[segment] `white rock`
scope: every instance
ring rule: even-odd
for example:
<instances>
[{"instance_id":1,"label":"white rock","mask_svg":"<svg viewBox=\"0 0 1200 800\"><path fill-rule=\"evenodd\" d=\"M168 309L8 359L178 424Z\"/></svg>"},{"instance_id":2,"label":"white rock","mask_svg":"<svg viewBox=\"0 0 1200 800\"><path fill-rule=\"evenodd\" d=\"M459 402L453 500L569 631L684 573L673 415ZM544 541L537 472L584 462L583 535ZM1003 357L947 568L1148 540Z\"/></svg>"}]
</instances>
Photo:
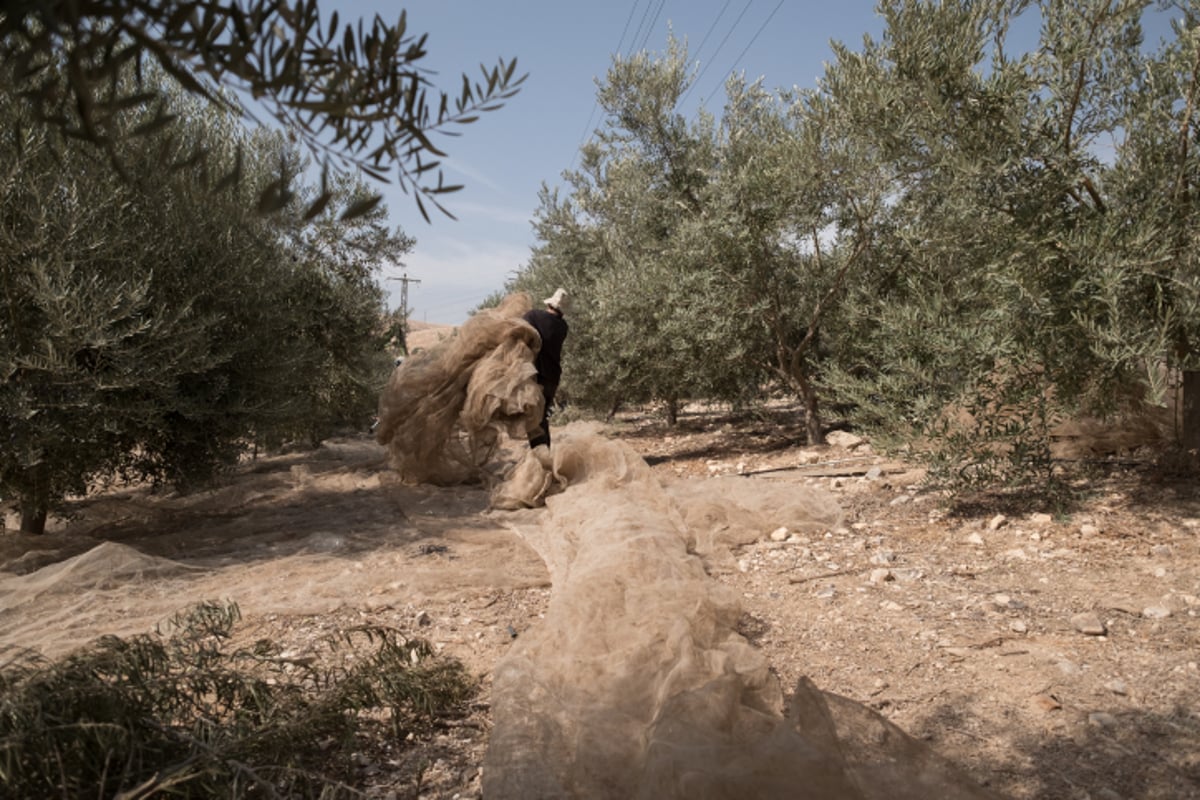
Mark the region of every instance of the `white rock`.
<instances>
[{"instance_id":1,"label":"white rock","mask_svg":"<svg viewBox=\"0 0 1200 800\"><path fill-rule=\"evenodd\" d=\"M1142 617L1149 619L1164 619L1171 616L1171 610L1165 606L1149 606L1142 610Z\"/></svg>"},{"instance_id":2,"label":"white rock","mask_svg":"<svg viewBox=\"0 0 1200 800\"><path fill-rule=\"evenodd\" d=\"M973 532L966 537L965 542L972 545L984 545L985 542L982 536L977 532Z\"/></svg>"},{"instance_id":3,"label":"white rock","mask_svg":"<svg viewBox=\"0 0 1200 800\"><path fill-rule=\"evenodd\" d=\"M1030 523L1039 526L1045 526L1051 524L1053 521L1053 516L1046 513L1035 513L1030 516Z\"/></svg>"},{"instance_id":4,"label":"white rock","mask_svg":"<svg viewBox=\"0 0 1200 800\"><path fill-rule=\"evenodd\" d=\"M998 514L990 520L987 526L988 530L995 531L1007 524L1008 520L1006 516L1002 514Z\"/></svg>"},{"instance_id":5,"label":"white rock","mask_svg":"<svg viewBox=\"0 0 1200 800\"><path fill-rule=\"evenodd\" d=\"M1027 624L1020 620L1013 620L1009 626L1010 630L1017 633L1026 633L1028 629Z\"/></svg>"},{"instance_id":6,"label":"white rock","mask_svg":"<svg viewBox=\"0 0 1200 800\"><path fill-rule=\"evenodd\" d=\"M1096 727L1107 728L1112 728L1118 726L1118 719L1112 714L1105 712L1091 712L1088 716L1088 723Z\"/></svg>"},{"instance_id":7,"label":"white rock","mask_svg":"<svg viewBox=\"0 0 1200 800\"><path fill-rule=\"evenodd\" d=\"M880 609L891 612L899 611L903 610L903 606L891 600L880 602Z\"/></svg>"},{"instance_id":8,"label":"white rock","mask_svg":"<svg viewBox=\"0 0 1200 800\"><path fill-rule=\"evenodd\" d=\"M892 564L896 560L896 556L894 552L887 550L881 550L874 553L869 560L872 565L885 566Z\"/></svg>"},{"instance_id":9,"label":"white rock","mask_svg":"<svg viewBox=\"0 0 1200 800\"><path fill-rule=\"evenodd\" d=\"M826 437L826 441L829 445L849 450L851 450L864 443L865 439L845 431L831 431Z\"/></svg>"},{"instance_id":10,"label":"white rock","mask_svg":"<svg viewBox=\"0 0 1200 800\"><path fill-rule=\"evenodd\" d=\"M875 584L883 583L894 579L890 569L884 568L878 568L871 571L869 577L870 583Z\"/></svg>"},{"instance_id":11,"label":"white rock","mask_svg":"<svg viewBox=\"0 0 1200 800\"><path fill-rule=\"evenodd\" d=\"M777 542L783 542L788 540L789 536L789 528L782 526L771 532L770 537L771 540Z\"/></svg>"},{"instance_id":12,"label":"white rock","mask_svg":"<svg viewBox=\"0 0 1200 800\"><path fill-rule=\"evenodd\" d=\"M1090 523L1086 523L1080 526L1079 531L1080 535L1085 538L1093 537L1099 534L1101 530L1095 525Z\"/></svg>"},{"instance_id":13,"label":"white rock","mask_svg":"<svg viewBox=\"0 0 1200 800\"><path fill-rule=\"evenodd\" d=\"M1074 615L1071 619L1072 626L1079 632L1091 636L1098 636L1105 635L1107 631L1106 627L1097 614L1090 612L1086 612Z\"/></svg>"}]
</instances>

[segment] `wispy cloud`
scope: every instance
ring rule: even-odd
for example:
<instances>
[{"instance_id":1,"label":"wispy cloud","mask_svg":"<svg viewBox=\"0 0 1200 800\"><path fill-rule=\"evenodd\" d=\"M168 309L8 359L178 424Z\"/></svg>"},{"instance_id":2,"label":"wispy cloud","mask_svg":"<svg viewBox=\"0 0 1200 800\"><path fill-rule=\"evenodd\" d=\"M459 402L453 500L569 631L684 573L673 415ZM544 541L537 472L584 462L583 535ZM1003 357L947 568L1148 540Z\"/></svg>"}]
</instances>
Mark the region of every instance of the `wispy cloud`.
<instances>
[{"instance_id":1,"label":"wispy cloud","mask_svg":"<svg viewBox=\"0 0 1200 800\"><path fill-rule=\"evenodd\" d=\"M460 159L448 157L441 162L444 170L458 173L467 178L474 184L481 184L498 193L504 193L504 189L486 174Z\"/></svg>"},{"instance_id":2,"label":"wispy cloud","mask_svg":"<svg viewBox=\"0 0 1200 800\"><path fill-rule=\"evenodd\" d=\"M461 219L468 215L484 218L507 224L527 226L532 218L532 211L526 209L488 204L465 202L456 202L452 199L445 202L450 211Z\"/></svg>"}]
</instances>

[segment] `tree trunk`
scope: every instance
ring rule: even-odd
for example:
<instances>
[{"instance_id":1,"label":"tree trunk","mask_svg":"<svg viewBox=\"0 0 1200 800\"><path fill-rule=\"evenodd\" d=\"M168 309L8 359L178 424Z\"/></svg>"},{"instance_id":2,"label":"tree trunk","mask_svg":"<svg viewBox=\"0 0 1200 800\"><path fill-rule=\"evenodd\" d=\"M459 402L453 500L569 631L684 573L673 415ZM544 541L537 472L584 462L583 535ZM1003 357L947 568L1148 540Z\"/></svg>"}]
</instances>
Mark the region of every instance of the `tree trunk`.
<instances>
[{"instance_id":1,"label":"tree trunk","mask_svg":"<svg viewBox=\"0 0 1200 800\"><path fill-rule=\"evenodd\" d=\"M1200 371L1184 371L1183 376L1183 391L1181 421L1181 444L1185 450L1194 451L1200 451Z\"/></svg>"},{"instance_id":2,"label":"tree trunk","mask_svg":"<svg viewBox=\"0 0 1200 800\"><path fill-rule=\"evenodd\" d=\"M818 445L826 443L822 428L817 391L801 370L794 376L805 410L806 437L808 445Z\"/></svg>"},{"instance_id":3,"label":"tree trunk","mask_svg":"<svg viewBox=\"0 0 1200 800\"><path fill-rule=\"evenodd\" d=\"M666 404L666 414L668 425L672 427L676 426L678 421L679 403L676 398L670 398Z\"/></svg>"},{"instance_id":4,"label":"tree trunk","mask_svg":"<svg viewBox=\"0 0 1200 800\"><path fill-rule=\"evenodd\" d=\"M30 467L25 476L26 484L18 494L18 504L21 515L20 532L24 534L43 535L50 505L48 467L42 462Z\"/></svg>"},{"instance_id":5,"label":"tree trunk","mask_svg":"<svg viewBox=\"0 0 1200 800\"><path fill-rule=\"evenodd\" d=\"M39 535L43 535L47 518L47 510L44 508L38 508L28 504L21 504L21 518L20 531L22 534Z\"/></svg>"}]
</instances>

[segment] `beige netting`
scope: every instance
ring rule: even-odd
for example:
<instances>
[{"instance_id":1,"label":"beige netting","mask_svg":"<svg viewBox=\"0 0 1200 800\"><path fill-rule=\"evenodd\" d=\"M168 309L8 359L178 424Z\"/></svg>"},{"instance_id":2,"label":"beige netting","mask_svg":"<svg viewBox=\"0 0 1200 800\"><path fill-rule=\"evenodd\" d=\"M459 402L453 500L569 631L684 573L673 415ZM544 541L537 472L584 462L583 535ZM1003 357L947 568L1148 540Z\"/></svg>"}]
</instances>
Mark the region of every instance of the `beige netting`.
<instances>
[{"instance_id":1,"label":"beige netting","mask_svg":"<svg viewBox=\"0 0 1200 800\"><path fill-rule=\"evenodd\" d=\"M500 432L520 439L540 424L543 398L532 362L541 343L535 330L520 318L532 305L527 293L510 294L498 307L477 312L453 336L424 351L412 355L394 370L380 399L376 440L389 448L393 467L407 480L446 484L481 478L483 466L493 452Z\"/></svg>"},{"instance_id":2,"label":"beige netting","mask_svg":"<svg viewBox=\"0 0 1200 800\"><path fill-rule=\"evenodd\" d=\"M990 796L886 720L863 706L801 681L785 714L783 693L762 654L735 631L741 610L733 590L709 577L714 564L729 559L728 548L767 536L781 526L798 531L839 525L842 514L834 501L819 491L743 477L663 485L636 452L582 425L556 431L555 446L528 451L491 495L492 508L514 511L505 519L543 559L551 575L552 595L546 618L520 638L494 671L492 694L494 722L482 776L489 800L555 798L969 798ZM536 332L519 318L530 306L527 295L514 295L497 309L478 313L452 338L397 368L381 400L378 441L388 445L396 468L408 479L442 482L480 475L502 431L521 440L540 420L542 400L532 364L538 342Z\"/></svg>"},{"instance_id":3,"label":"beige netting","mask_svg":"<svg viewBox=\"0 0 1200 800\"><path fill-rule=\"evenodd\" d=\"M763 656L734 631L741 610L732 590L710 578L699 552L766 535L781 525L793 529L836 524L841 517L835 503L818 492L740 478L664 487L632 449L577 426L556 433L554 451L530 453L494 495L512 508L545 500L546 510L512 513L510 523L542 557L551 573L552 597L545 620L521 637L495 671L492 694L494 724L484 768L484 794L489 798L869 798L990 797L920 744L864 706L800 682L786 716L782 691Z\"/></svg>"}]
</instances>

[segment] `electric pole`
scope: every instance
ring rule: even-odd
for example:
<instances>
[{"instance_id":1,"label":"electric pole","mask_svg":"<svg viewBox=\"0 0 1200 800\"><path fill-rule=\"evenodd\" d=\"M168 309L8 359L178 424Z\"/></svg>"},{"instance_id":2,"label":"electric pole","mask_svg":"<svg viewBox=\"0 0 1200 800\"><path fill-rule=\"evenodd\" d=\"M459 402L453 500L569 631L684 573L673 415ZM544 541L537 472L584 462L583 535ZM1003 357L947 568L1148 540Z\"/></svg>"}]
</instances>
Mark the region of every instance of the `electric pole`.
<instances>
[{"instance_id":1,"label":"electric pole","mask_svg":"<svg viewBox=\"0 0 1200 800\"><path fill-rule=\"evenodd\" d=\"M401 282L401 301L400 308L402 320L400 334L400 342L402 351L405 356L409 354L407 342L408 322L409 311L408 304L408 288L410 283L417 284L421 282L419 279L410 278L406 272L400 277L391 277L387 280L395 280Z\"/></svg>"}]
</instances>

